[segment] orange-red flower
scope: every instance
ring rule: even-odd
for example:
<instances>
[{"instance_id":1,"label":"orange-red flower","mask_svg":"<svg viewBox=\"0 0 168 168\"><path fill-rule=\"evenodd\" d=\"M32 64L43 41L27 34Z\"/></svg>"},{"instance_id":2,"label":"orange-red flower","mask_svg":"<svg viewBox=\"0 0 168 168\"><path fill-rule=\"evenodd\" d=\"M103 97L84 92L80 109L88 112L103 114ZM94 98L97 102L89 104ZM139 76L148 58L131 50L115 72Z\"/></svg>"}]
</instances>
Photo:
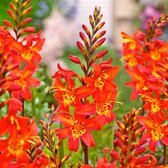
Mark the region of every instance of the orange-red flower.
<instances>
[{"instance_id":1,"label":"orange-red flower","mask_svg":"<svg viewBox=\"0 0 168 168\"><path fill-rule=\"evenodd\" d=\"M109 62L103 62L100 64L93 64L94 69L93 74L94 72L94 76L90 77L85 77L84 80L88 85L90 89L90 91L94 93L99 97L102 95L102 92L114 92L115 89L116 91L116 86L114 82L111 81L114 79L120 68L119 66L114 67L110 64L112 60L107 61Z\"/></svg>"},{"instance_id":2,"label":"orange-red flower","mask_svg":"<svg viewBox=\"0 0 168 168\"><path fill-rule=\"evenodd\" d=\"M109 163L107 158L105 157L103 158L99 158L97 162L96 168L117 168L116 161L112 163Z\"/></svg>"},{"instance_id":3,"label":"orange-red flower","mask_svg":"<svg viewBox=\"0 0 168 168\"><path fill-rule=\"evenodd\" d=\"M164 124L164 120L156 115L154 114L150 114L147 116L141 116L139 119L141 123L146 129L147 130L145 134L142 137L142 139L149 139L149 145L148 145L150 150L154 152L155 152L156 148L157 145L159 141L160 141L167 146L168 144L168 125L166 125Z\"/></svg>"},{"instance_id":4,"label":"orange-red flower","mask_svg":"<svg viewBox=\"0 0 168 168\"><path fill-rule=\"evenodd\" d=\"M38 86L40 85L40 81L37 79L32 77L37 68L35 66L31 65L26 65L23 70L17 69L13 70L10 75L9 75L7 79L15 78L15 81L7 80L5 84L2 85L2 87L6 90L10 90L13 97L14 97L20 100L25 99L31 99L32 97L29 86Z\"/></svg>"},{"instance_id":5,"label":"orange-red flower","mask_svg":"<svg viewBox=\"0 0 168 168\"><path fill-rule=\"evenodd\" d=\"M161 116L161 112L163 116L163 111L167 109L168 109L168 100L161 99L160 94L156 94L155 98L153 95L152 95L148 93L143 94L141 95L144 102L144 107L146 112L147 111L150 113L159 113L159 111Z\"/></svg>"},{"instance_id":6,"label":"orange-red flower","mask_svg":"<svg viewBox=\"0 0 168 168\"><path fill-rule=\"evenodd\" d=\"M114 88L114 92L105 93L103 94L99 97L94 94L93 96L94 100L94 102L95 103L91 104L88 102L86 102L86 103L76 107L75 112L76 113L78 114L88 116L97 114L96 115L96 129L100 129L107 123L111 122L115 118L115 114L112 111L112 110L114 107L115 100L117 91Z\"/></svg>"},{"instance_id":7,"label":"orange-red flower","mask_svg":"<svg viewBox=\"0 0 168 168\"><path fill-rule=\"evenodd\" d=\"M17 160L23 160L23 162L27 162L28 161L28 157L26 153L26 149L27 151L30 147L31 143L33 143L33 141L39 141L39 137L37 136L38 130L34 120L30 122L30 118L26 123L24 119L23 121L19 130L18 130L14 128L9 132L9 136L7 139L1 138L0 141L0 160L8 160L8 162L17 162Z\"/></svg>"},{"instance_id":8,"label":"orange-red flower","mask_svg":"<svg viewBox=\"0 0 168 168\"><path fill-rule=\"evenodd\" d=\"M56 97L58 101L60 106L62 107L59 107L64 109L70 105L76 106L77 105L81 105L81 99L86 97L90 95L91 94L90 89L86 86L82 86L75 88L75 82L73 78L73 77L77 77L76 73L73 72L73 71L61 68L58 64L59 71L56 72L55 75L52 76L53 79L54 77L54 81L53 90L56 91L55 97Z\"/></svg>"},{"instance_id":9,"label":"orange-red flower","mask_svg":"<svg viewBox=\"0 0 168 168\"><path fill-rule=\"evenodd\" d=\"M23 40L16 45L17 49L18 47L19 53L16 57L16 61L20 63L24 62L25 60L26 64L28 64L35 65L40 62L41 58L40 54L39 53L42 48L44 41L45 40L40 37L41 33L41 32L36 33L38 34L30 34L26 36Z\"/></svg>"},{"instance_id":10,"label":"orange-red flower","mask_svg":"<svg viewBox=\"0 0 168 168\"><path fill-rule=\"evenodd\" d=\"M130 67L133 67L137 65L139 60L138 59L139 50L142 51L142 44L138 41L139 40L135 38L136 35L133 36L135 37L131 37L127 34L123 32L120 34L122 35L123 43L123 50L122 50L125 61L127 62ZM142 33L141 34L142 36Z\"/></svg>"},{"instance_id":11,"label":"orange-red flower","mask_svg":"<svg viewBox=\"0 0 168 168\"><path fill-rule=\"evenodd\" d=\"M85 116L81 115L74 115L74 119L70 114L66 113L58 113L60 114L56 114L53 119L58 122L64 125L65 127L61 129L57 132L57 137L58 135L59 139L64 139L68 137L69 137L69 139L68 146L69 150L77 151L78 150L79 142L80 138L87 146L91 147L95 145L94 139L93 138L89 131L95 129L95 118L86 118Z\"/></svg>"}]
</instances>

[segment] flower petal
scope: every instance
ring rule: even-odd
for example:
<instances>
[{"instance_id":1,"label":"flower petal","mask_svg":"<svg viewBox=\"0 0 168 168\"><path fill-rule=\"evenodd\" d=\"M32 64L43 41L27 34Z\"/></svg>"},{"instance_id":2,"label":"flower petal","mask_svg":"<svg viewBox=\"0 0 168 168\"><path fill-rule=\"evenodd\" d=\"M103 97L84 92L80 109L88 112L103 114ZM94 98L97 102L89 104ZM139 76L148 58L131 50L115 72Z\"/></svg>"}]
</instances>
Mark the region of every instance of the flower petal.
<instances>
[{"instance_id":1,"label":"flower petal","mask_svg":"<svg viewBox=\"0 0 168 168\"><path fill-rule=\"evenodd\" d=\"M69 150L71 150L77 152L79 144L79 139L77 138L70 137L68 142L68 146Z\"/></svg>"},{"instance_id":2,"label":"flower petal","mask_svg":"<svg viewBox=\"0 0 168 168\"><path fill-rule=\"evenodd\" d=\"M95 142L92 135L88 132L87 132L80 138L83 140L86 145L90 147L95 146Z\"/></svg>"}]
</instances>

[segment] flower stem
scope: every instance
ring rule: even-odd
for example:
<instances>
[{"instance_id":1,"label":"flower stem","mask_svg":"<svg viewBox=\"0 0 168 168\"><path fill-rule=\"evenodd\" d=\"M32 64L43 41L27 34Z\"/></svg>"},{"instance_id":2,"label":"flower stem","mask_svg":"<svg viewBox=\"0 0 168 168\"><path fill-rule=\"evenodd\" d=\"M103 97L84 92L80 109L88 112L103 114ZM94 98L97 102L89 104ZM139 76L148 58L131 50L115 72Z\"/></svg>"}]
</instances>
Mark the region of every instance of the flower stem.
<instances>
[{"instance_id":1,"label":"flower stem","mask_svg":"<svg viewBox=\"0 0 168 168\"><path fill-rule=\"evenodd\" d=\"M164 152L163 161L163 165L166 165L167 160L166 159L167 156L166 145L163 144L164 148Z\"/></svg>"},{"instance_id":2,"label":"flower stem","mask_svg":"<svg viewBox=\"0 0 168 168\"><path fill-rule=\"evenodd\" d=\"M85 165L86 164L88 164L88 148L86 144L82 141L81 142L83 148L84 154Z\"/></svg>"},{"instance_id":3,"label":"flower stem","mask_svg":"<svg viewBox=\"0 0 168 168\"><path fill-rule=\"evenodd\" d=\"M64 156L64 143L62 139L60 142L61 143L59 151L59 156L61 160ZM60 129L64 128L63 127L61 123L60 125ZM65 168L65 165L64 164L60 167Z\"/></svg>"}]
</instances>

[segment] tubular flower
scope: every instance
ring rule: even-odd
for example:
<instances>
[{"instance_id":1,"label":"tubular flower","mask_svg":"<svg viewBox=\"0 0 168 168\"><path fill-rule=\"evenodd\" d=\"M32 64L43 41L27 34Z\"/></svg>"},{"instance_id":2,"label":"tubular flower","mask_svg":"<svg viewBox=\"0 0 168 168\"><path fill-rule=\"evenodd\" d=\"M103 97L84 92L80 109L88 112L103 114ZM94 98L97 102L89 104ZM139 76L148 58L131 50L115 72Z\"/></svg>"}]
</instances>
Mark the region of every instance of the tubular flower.
<instances>
[{"instance_id":1,"label":"tubular flower","mask_svg":"<svg viewBox=\"0 0 168 168\"><path fill-rule=\"evenodd\" d=\"M81 99L86 97L90 95L90 90L89 88L85 86L80 86L82 87L75 88L75 83L73 78L71 77L77 77L77 76L73 71L64 69L62 68L58 65L58 67L60 71L57 72L51 77L54 78L54 84L52 88L55 92L56 91L55 97L56 97L61 107L64 108L70 105L74 105L73 106L81 104ZM66 81L66 84L64 84L65 82L63 81Z\"/></svg>"},{"instance_id":2,"label":"tubular flower","mask_svg":"<svg viewBox=\"0 0 168 168\"><path fill-rule=\"evenodd\" d=\"M95 128L95 119L93 118L87 118L84 116L79 115L75 115L73 119L71 115L70 117L70 114L64 113L58 113L60 114L56 114L53 119L58 122L64 125L65 127L58 131L57 135L59 138L60 139L64 139L68 137L69 137L69 141L68 144L69 150L77 151L78 150L79 142L80 139L83 140L83 141L86 145L91 147L95 145L95 143L92 136L89 132L90 130L94 130Z\"/></svg>"},{"instance_id":3,"label":"tubular flower","mask_svg":"<svg viewBox=\"0 0 168 168\"><path fill-rule=\"evenodd\" d=\"M126 85L132 87L133 87L133 92L132 90L131 99L134 100L135 100L139 94L149 90L149 87L147 81L147 74L143 73L143 76L141 75L142 73L139 68L135 67L134 67L131 71L127 65L126 68L125 68L129 75L132 77L133 81L127 82Z\"/></svg>"},{"instance_id":4,"label":"tubular flower","mask_svg":"<svg viewBox=\"0 0 168 168\"><path fill-rule=\"evenodd\" d=\"M94 93L98 94L102 94L102 92L108 92L113 91L116 87L114 83L112 81L115 77L119 70L119 68L118 66L114 67L111 66L111 64L103 63L105 64L95 64L93 65L94 69L94 76L92 77L85 77L84 80L88 85L90 89L93 93L94 95Z\"/></svg>"},{"instance_id":5,"label":"tubular flower","mask_svg":"<svg viewBox=\"0 0 168 168\"><path fill-rule=\"evenodd\" d=\"M141 43L138 40L138 39L131 37L125 33L123 32L120 34L122 35L123 45L123 55L125 60L131 68L132 67L133 67L137 65L138 64L137 51L141 49L142 47Z\"/></svg>"},{"instance_id":6,"label":"tubular flower","mask_svg":"<svg viewBox=\"0 0 168 168\"><path fill-rule=\"evenodd\" d=\"M153 152L155 152L156 147L158 142L160 141L167 146L168 144L168 125L166 125L164 124L164 120L158 117L154 114L149 114L148 116L140 117L139 119L141 123L146 129L147 130L145 134L142 137L142 139L149 139L149 145L148 145L150 150Z\"/></svg>"},{"instance_id":7,"label":"tubular flower","mask_svg":"<svg viewBox=\"0 0 168 168\"><path fill-rule=\"evenodd\" d=\"M9 81L5 83L2 87L6 90L10 90L12 94L12 96L20 100L25 99L29 99L29 101L32 97L29 87L32 86L38 86L40 85L40 81L37 79L32 77L36 69L36 67L34 66L28 65L26 66L25 66L23 70L17 69L13 71L11 75L9 75L9 78L14 78L11 76L15 76L16 80L15 78L14 82L9 80Z\"/></svg>"},{"instance_id":8,"label":"tubular flower","mask_svg":"<svg viewBox=\"0 0 168 168\"><path fill-rule=\"evenodd\" d=\"M88 102L79 106L76 107L75 113L78 114L87 116L94 115L96 114L96 118L97 124L95 125L96 127L96 129L100 129L107 123L111 122L115 118L115 114L112 111L112 110L114 106L115 101L116 93L110 92L111 93L106 94L102 94L101 97L97 97L94 93L94 102L95 103L91 104ZM116 92L116 90L114 91Z\"/></svg>"},{"instance_id":9,"label":"tubular flower","mask_svg":"<svg viewBox=\"0 0 168 168\"><path fill-rule=\"evenodd\" d=\"M23 117L18 116L16 115L18 111L22 112L22 103L18 100L14 98L12 98L8 99L5 103L6 104L7 102L8 106L8 114L2 118L0 120L0 136L2 136L7 133L12 131L12 129L15 129L20 130L22 122L30 121L29 120L29 118Z\"/></svg>"},{"instance_id":10,"label":"tubular flower","mask_svg":"<svg viewBox=\"0 0 168 168\"><path fill-rule=\"evenodd\" d=\"M130 161L127 165L126 167L129 168L151 168L156 165L157 161L157 160L153 155L147 154L147 155L139 157L140 158L135 158ZM121 168L123 167L118 167Z\"/></svg>"},{"instance_id":11,"label":"tubular flower","mask_svg":"<svg viewBox=\"0 0 168 168\"><path fill-rule=\"evenodd\" d=\"M99 158L97 162L96 168L117 168L116 162L110 163L108 163L108 159L105 157L103 158Z\"/></svg>"},{"instance_id":12,"label":"tubular flower","mask_svg":"<svg viewBox=\"0 0 168 168\"><path fill-rule=\"evenodd\" d=\"M38 131L34 121L30 122L30 120L26 121L28 122L23 121L22 126L19 130L13 128L9 134L9 137L6 139L0 139L0 153L1 151L0 157L0 161L1 159L3 160L8 159L9 162L17 162L17 160L21 160L27 162L28 158L26 151L27 150L30 148L31 142L32 144L34 140L38 141L40 140L38 136L37 135Z\"/></svg>"},{"instance_id":13,"label":"tubular flower","mask_svg":"<svg viewBox=\"0 0 168 168\"><path fill-rule=\"evenodd\" d=\"M163 108L164 110L168 109L168 100L165 100L161 99L159 94L158 93L156 97L155 97L150 94L144 93L146 94L142 94L142 98L144 102L145 102L144 107L146 111L149 111L149 113L158 113L162 114L161 113L163 114L163 110L162 112Z\"/></svg>"},{"instance_id":14,"label":"tubular flower","mask_svg":"<svg viewBox=\"0 0 168 168\"><path fill-rule=\"evenodd\" d=\"M25 61L27 65L28 64L35 65L40 62L41 58L40 54L38 53L42 48L44 41L44 39L41 39L40 34L41 36L41 32L40 32L36 34L32 34L28 35L24 38L23 39L18 45L17 48L19 49L19 53L17 57L15 58L18 60L16 61L21 63Z\"/></svg>"}]
</instances>

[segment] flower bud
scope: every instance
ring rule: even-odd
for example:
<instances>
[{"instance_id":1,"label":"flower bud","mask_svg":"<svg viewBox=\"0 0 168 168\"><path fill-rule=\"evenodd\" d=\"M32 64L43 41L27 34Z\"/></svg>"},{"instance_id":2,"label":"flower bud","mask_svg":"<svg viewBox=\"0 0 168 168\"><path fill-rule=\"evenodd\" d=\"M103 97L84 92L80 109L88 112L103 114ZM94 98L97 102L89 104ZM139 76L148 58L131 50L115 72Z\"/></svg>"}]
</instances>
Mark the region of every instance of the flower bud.
<instances>
[{"instance_id":1,"label":"flower bud","mask_svg":"<svg viewBox=\"0 0 168 168\"><path fill-rule=\"evenodd\" d=\"M13 18L11 19L16 20L16 17L14 13L9 9L8 8L7 13Z\"/></svg>"},{"instance_id":2,"label":"flower bud","mask_svg":"<svg viewBox=\"0 0 168 168\"><path fill-rule=\"evenodd\" d=\"M23 11L22 16L24 16L28 14L32 9L32 7L31 7L27 8L27 9Z\"/></svg>"},{"instance_id":3,"label":"flower bud","mask_svg":"<svg viewBox=\"0 0 168 168\"><path fill-rule=\"evenodd\" d=\"M14 4L10 3L9 4L9 5L11 8L12 9L15 11L17 10L16 6Z\"/></svg>"},{"instance_id":4,"label":"flower bud","mask_svg":"<svg viewBox=\"0 0 168 168\"><path fill-rule=\"evenodd\" d=\"M32 21L32 18L26 18L26 20L25 18L21 24L21 26L23 26L28 23Z\"/></svg>"},{"instance_id":5,"label":"flower bud","mask_svg":"<svg viewBox=\"0 0 168 168\"><path fill-rule=\"evenodd\" d=\"M142 147L136 149L134 153L135 157L136 156L142 153L146 150L146 147L142 146Z\"/></svg>"},{"instance_id":6,"label":"flower bud","mask_svg":"<svg viewBox=\"0 0 168 168\"><path fill-rule=\"evenodd\" d=\"M93 18L90 14L89 19L90 25L91 25L93 29L94 27L94 23Z\"/></svg>"},{"instance_id":7,"label":"flower bud","mask_svg":"<svg viewBox=\"0 0 168 168\"><path fill-rule=\"evenodd\" d=\"M121 121L117 121L117 125L123 130L125 130L125 126Z\"/></svg>"},{"instance_id":8,"label":"flower bud","mask_svg":"<svg viewBox=\"0 0 168 168\"><path fill-rule=\"evenodd\" d=\"M71 55L70 54L69 58L71 61L77 64L81 64L81 61L80 60L77 56Z\"/></svg>"},{"instance_id":9,"label":"flower bud","mask_svg":"<svg viewBox=\"0 0 168 168\"><path fill-rule=\"evenodd\" d=\"M80 41L77 41L77 46L82 53L86 50L85 49L83 45Z\"/></svg>"},{"instance_id":10,"label":"flower bud","mask_svg":"<svg viewBox=\"0 0 168 168\"><path fill-rule=\"evenodd\" d=\"M11 22L7 20L3 20L3 23L7 26L12 28L13 26Z\"/></svg>"},{"instance_id":11,"label":"flower bud","mask_svg":"<svg viewBox=\"0 0 168 168\"><path fill-rule=\"evenodd\" d=\"M83 24L82 27L84 31L85 31L89 38L90 40L91 36L90 32L86 25Z\"/></svg>"}]
</instances>

